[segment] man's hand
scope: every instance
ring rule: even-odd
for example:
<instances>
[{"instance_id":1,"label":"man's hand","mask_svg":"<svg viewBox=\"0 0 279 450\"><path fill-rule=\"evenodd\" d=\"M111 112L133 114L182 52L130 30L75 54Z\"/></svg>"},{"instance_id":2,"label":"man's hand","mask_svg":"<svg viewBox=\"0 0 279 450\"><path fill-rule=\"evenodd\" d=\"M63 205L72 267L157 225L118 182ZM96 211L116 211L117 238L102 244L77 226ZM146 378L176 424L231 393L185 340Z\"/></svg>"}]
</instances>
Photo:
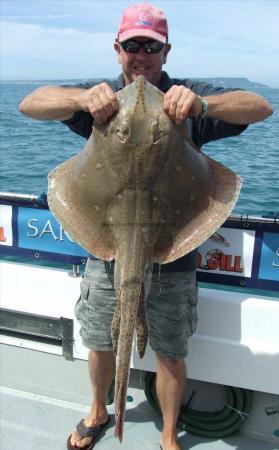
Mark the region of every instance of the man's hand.
<instances>
[{"instance_id":1,"label":"man's hand","mask_svg":"<svg viewBox=\"0 0 279 450\"><path fill-rule=\"evenodd\" d=\"M75 112L82 110L90 113L98 124L104 123L118 111L119 107L118 101L115 94L107 83L101 83L89 89L85 89L76 87L44 86L34 91L23 99L19 106L20 112L35 119L44 120L67 120L71 118Z\"/></svg>"},{"instance_id":2,"label":"man's hand","mask_svg":"<svg viewBox=\"0 0 279 450\"><path fill-rule=\"evenodd\" d=\"M175 123L178 124L182 123L188 116L192 116L197 117L201 114L202 110L202 103L199 97L192 91L184 86L180 86L174 85L169 90L164 96L164 102L163 106L164 110Z\"/></svg>"},{"instance_id":3,"label":"man's hand","mask_svg":"<svg viewBox=\"0 0 279 450\"><path fill-rule=\"evenodd\" d=\"M76 99L79 105L82 110L90 113L93 117L96 122L100 124L105 123L109 119L117 112L119 108L119 104L117 98L115 94L111 88L107 83L101 83L89 89L83 90Z\"/></svg>"}]
</instances>

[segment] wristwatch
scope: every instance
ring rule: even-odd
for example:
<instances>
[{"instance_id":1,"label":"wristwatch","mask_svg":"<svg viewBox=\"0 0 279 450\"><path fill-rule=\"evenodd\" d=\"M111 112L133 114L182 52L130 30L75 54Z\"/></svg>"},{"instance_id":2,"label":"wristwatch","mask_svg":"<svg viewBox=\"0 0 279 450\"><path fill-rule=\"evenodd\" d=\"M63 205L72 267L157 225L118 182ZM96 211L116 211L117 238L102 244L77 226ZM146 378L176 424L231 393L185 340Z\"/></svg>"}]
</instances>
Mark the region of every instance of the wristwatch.
<instances>
[{"instance_id":1,"label":"wristwatch","mask_svg":"<svg viewBox=\"0 0 279 450\"><path fill-rule=\"evenodd\" d=\"M202 108L200 116L201 119L205 118L207 114L208 110L208 103L206 99L204 97L198 96L198 98L199 98L201 102Z\"/></svg>"}]
</instances>

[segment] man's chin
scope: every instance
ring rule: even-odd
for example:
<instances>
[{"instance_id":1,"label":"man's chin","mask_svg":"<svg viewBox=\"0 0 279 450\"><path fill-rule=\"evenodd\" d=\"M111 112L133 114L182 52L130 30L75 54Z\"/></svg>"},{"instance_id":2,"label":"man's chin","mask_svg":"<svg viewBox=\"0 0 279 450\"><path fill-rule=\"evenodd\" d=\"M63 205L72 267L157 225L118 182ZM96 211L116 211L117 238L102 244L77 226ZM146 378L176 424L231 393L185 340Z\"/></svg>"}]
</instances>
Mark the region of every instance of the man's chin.
<instances>
[{"instance_id":1,"label":"man's chin","mask_svg":"<svg viewBox=\"0 0 279 450\"><path fill-rule=\"evenodd\" d=\"M134 80L140 76L144 76L147 80L148 79L147 75L144 73L138 73L133 76L133 80Z\"/></svg>"},{"instance_id":2,"label":"man's chin","mask_svg":"<svg viewBox=\"0 0 279 450\"><path fill-rule=\"evenodd\" d=\"M144 76L148 82L153 83L153 79L151 75L145 72L137 72L133 74L132 75L132 80L134 81L140 76Z\"/></svg>"},{"instance_id":3,"label":"man's chin","mask_svg":"<svg viewBox=\"0 0 279 450\"><path fill-rule=\"evenodd\" d=\"M131 75L127 76L127 80L129 84L136 80L140 75L143 75L146 79L149 82L154 85L157 85L154 75L153 76L150 74L143 72L145 71L141 72L137 71L129 74Z\"/></svg>"}]
</instances>

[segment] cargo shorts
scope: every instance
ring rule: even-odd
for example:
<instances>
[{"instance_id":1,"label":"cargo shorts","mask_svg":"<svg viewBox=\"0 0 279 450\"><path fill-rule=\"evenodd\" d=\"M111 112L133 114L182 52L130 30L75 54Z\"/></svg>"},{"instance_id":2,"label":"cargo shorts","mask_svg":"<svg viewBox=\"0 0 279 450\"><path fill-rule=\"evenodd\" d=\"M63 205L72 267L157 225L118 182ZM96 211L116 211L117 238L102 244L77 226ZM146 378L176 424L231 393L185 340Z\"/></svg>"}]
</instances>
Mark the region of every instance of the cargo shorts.
<instances>
[{"instance_id":1,"label":"cargo shorts","mask_svg":"<svg viewBox=\"0 0 279 450\"><path fill-rule=\"evenodd\" d=\"M149 343L154 352L158 352L166 358L175 360L185 358L188 353L188 338L196 331L197 321L197 295L196 274L194 270L185 272L163 273L153 273L150 291L146 301L146 309L149 332ZM80 332L84 346L95 351L112 351L111 324L116 305L116 298L114 288L113 270L108 270L104 262L100 260L88 259L84 275L81 282L81 294L75 308L76 317L81 327Z\"/></svg>"}]
</instances>

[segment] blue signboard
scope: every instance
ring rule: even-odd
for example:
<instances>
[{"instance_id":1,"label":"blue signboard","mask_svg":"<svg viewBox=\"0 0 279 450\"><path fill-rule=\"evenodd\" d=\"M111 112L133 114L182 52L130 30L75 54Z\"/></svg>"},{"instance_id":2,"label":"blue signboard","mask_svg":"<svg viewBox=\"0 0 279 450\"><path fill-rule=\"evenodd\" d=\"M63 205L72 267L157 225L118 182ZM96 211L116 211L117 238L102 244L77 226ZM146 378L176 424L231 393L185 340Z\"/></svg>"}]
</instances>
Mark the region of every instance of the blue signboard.
<instances>
[{"instance_id":1,"label":"blue signboard","mask_svg":"<svg viewBox=\"0 0 279 450\"><path fill-rule=\"evenodd\" d=\"M263 232L263 238L261 255L259 271L259 278L269 280L279 281L279 235L275 233Z\"/></svg>"},{"instance_id":2,"label":"blue signboard","mask_svg":"<svg viewBox=\"0 0 279 450\"><path fill-rule=\"evenodd\" d=\"M49 210L36 209L30 208L18 207L18 246L22 248L61 254L87 257L88 253L74 242L58 223Z\"/></svg>"},{"instance_id":3,"label":"blue signboard","mask_svg":"<svg viewBox=\"0 0 279 450\"><path fill-rule=\"evenodd\" d=\"M203 282L270 290L279 290L279 221L266 218L243 218L238 219L230 218L223 224L220 232L216 233L205 243L200 246L200 256L198 275L198 280ZM61 262L69 264L83 264L88 256L88 252L75 243L56 220L47 207L17 204L11 201L7 204L1 205L0 213L0 255L15 257L21 257L53 262Z\"/></svg>"}]
</instances>

